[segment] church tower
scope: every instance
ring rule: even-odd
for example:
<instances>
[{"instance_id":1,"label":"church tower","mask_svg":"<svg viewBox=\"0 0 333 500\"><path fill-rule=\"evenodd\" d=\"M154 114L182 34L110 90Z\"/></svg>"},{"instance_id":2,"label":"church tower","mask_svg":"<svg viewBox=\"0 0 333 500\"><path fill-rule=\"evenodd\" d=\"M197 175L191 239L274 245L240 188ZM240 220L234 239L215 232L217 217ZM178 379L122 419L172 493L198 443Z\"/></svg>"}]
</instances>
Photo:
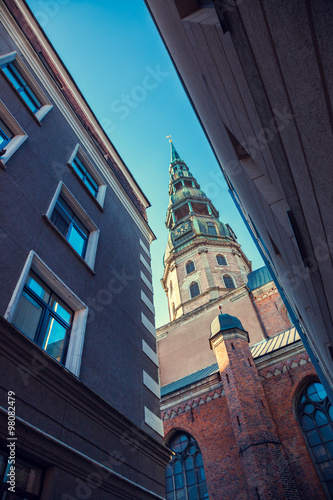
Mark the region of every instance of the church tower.
<instances>
[{"instance_id":1,"label":"church tower","mask_svg":"<svg viewBox=\"0 0 333 500\"><path fill-rule=\"evenodd\" d=\"M170 138L171 154L169 192L169 205L167 210L166 225L169 231L167 246L164 258L164 273L161 281L168 298L170 320L172 321L196 309L204 304L227 294L232 289L237 288L247 283L247 277L251 270L251 264L242 251L230 226L220 221L218 212L198 183L186 164L179 156Z\"/></svg>"}]
</instances>

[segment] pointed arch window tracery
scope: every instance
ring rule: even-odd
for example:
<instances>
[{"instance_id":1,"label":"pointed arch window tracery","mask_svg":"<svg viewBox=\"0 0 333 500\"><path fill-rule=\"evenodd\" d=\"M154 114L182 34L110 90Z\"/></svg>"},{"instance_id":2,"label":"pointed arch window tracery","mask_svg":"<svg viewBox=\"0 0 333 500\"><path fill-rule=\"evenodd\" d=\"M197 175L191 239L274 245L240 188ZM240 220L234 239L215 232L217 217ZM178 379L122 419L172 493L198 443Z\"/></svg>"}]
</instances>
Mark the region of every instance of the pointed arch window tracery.
<instances>
[{"instance_id":1,"label":"pointed arch window tracery","mask_svg":"<svg viewBox=\"0 0 333 500\"><path fill-rule=\"evenodd\" d=\"M204 500L209 499L202 456L200 449L194 438L187 433L183 432L176 432L169 441L167 445L175 454L169 463L166 469L166 500L175 500L179 499L188 500Z\"/></svg>"},{"instance_id":2,"label":"pointed arch window tracery","mask_svg":"<svg viewBox=\"0 0 333 500\"><path fill-rule=\"evenodd\" d=\"M313 462L317 470L318 475L324 487L329 498L333 499L333 408L321 383L312 381L305 387L300 396L297 409L297 418L307 445Z\"/></svg>"}]
</instances>

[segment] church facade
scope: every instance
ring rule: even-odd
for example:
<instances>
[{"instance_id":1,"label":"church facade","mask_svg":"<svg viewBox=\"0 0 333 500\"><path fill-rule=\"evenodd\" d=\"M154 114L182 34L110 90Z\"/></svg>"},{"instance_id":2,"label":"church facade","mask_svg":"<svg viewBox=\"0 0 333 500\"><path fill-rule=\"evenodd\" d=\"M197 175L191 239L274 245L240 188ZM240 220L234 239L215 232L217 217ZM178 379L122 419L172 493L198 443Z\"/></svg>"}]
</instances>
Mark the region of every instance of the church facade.
<instances>
[{"instance_id":1,"label":"church facade","mask_svg":"<svg viewBox=\"0 0 333 500\"><path fill-rule=\"evenodd\" d=\"M171 142L169 201L166 224L169 231L162 284L168 296L170 322L157 330L157 337L161 390L161 409L165 435L164 442L174 453L166 471L166 500L183 499L314 499L333 498L333 439L332 408L296 329L291 323L285 306L266 267L254 271L230 226L220 221L218 211L207 197Z\"/></svg>"}]
</instances>

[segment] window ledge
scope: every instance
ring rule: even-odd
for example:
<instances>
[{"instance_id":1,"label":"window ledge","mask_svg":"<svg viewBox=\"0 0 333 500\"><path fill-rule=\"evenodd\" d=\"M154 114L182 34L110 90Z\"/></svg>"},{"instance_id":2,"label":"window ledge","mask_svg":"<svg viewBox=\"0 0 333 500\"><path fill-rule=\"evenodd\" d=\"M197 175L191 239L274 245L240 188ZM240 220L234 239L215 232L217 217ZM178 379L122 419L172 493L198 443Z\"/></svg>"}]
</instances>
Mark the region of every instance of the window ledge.
<instances>
[{"instance_id":1,"label":"window ledge","mask_svg":"<svg viewBox=\"0 0 333 500\"><path fill-rule=\"evenodd\" d=\"M74 254L85 266L93 275L96 275L95 271L90 267L88 263L84 260L72 246L65 237L58 229L46 214L43 214L43 218L46 222L66 244L71 250Z\"/></svg>"},{"instance_id":2,"label":"window ledge","mask_svg":"<svg viewBox=\"0 0 333 500\"><path fill-rule=\"evenodd\" d=\"M90 197L94 202L97 206L101 212L104 212L104 209L100 203L97 199L97 198L93 196L93 195L81 178L79 177L71 164L72 163L67 163L68 166L76 178L80 183L85 190L89 195Z\"/></svg>"}]
</instances>

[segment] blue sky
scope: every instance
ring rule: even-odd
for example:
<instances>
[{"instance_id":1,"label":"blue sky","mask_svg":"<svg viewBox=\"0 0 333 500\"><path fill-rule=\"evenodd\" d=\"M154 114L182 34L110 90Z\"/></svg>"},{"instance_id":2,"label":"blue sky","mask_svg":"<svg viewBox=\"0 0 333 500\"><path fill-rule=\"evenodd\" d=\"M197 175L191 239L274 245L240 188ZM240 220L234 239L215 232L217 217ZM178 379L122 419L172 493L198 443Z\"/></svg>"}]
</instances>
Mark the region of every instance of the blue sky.
<instances>
[{"instance_id":1,"label":"blue sky","mask_svg":"<svg viewBox=\"0 0 333 500\"><path fill-rule=\"evenodd\" d=\"M168 193L170 150L166 136L171 134L176 148L181 156L219 211L221 220L233 228L244 251L253 264L253 270L264 265L231 199L217 163L194 112L179 81L176 73L143 0L129 0L125 2L101 0L28 0L29 5L118 151L153 206L148 211L149 223L158 239L151 246L156 315L156 325L160 326L169 321L166 298L160 282L163 272L163 258L168 234L164 223L168 201Z\"/></svg>"}]
</instances>

